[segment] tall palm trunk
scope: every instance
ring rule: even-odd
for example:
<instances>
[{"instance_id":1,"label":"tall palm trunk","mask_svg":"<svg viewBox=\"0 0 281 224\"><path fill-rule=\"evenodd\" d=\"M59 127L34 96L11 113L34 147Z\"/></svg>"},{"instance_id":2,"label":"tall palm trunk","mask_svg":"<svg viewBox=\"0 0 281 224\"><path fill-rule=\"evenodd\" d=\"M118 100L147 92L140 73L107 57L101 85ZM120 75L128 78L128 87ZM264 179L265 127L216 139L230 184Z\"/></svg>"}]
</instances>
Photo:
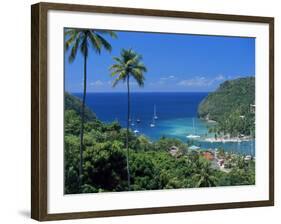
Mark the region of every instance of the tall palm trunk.
<instances>
[{"instance_id":1,"label":"tall palm trunk","mask_svg":"<svg viewBox=\"0 0 281 224\"><path fill-rule=\"evenodd\" d=\"M128 185L128 189L130 192L130 177L129 160L129 134L130 118L130 92L129 79L129 75L127 75L127 101L128 99L127 106L127 125L126 138L126 142L127 158L127 171Z\"/></svg>"},{"instance_id":2,"label":"tall palm trunk","mask_svg":"<svg viewBox=\"0 0 281 224\"><path fill-rule=\"evenodd\" d=\"M84 146L83 142L84 132L85 112L86 91L87 77L87 56L85 53L84 58L84 72L83 89L83 97L81 111L81 119L80 136L80 156L79 173L79 185L81 188L82 184L83 164L83 154Z\"/></svg>"}]
</instances>

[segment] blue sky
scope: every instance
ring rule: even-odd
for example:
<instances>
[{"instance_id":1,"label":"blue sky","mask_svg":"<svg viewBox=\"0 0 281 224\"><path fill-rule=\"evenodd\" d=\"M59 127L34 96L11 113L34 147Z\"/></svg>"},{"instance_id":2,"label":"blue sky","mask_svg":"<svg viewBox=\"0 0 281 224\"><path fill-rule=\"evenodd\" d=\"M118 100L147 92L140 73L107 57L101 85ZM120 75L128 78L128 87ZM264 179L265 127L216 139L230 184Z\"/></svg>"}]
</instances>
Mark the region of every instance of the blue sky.
<instances>
[{"instance_id":1,"label":"blue sky","mask_svg":"<svg viewBox=\"0 0 281 224\"><path fill-rule=\"evenodd\" d=\"M255 76L255 38L228 37L172 34L147 33L139 32L117 32L118 38L115 39L105 36L107 40L111 43L113 49L111 53L104 51L98 56L91 48L88 60L88 69L87 92L122 92L127 90L125 86L122 82L112 89L112 78L108 69L113 62L112 57L119 56L122 48L128 49L131 48L143 56L143 62L146 66L148 70L145 74L145 84L143 88L138 87L134 81L131 81L131 85L132 91L159 92L206 92L213 91L217 88L219 84L228 79L234 79L240 77ZM65 90L69 92L82 92L83 88L83 59L80 51L74 62L68 63L68 51L65 55Z\"/></svg>"}]
</instances>

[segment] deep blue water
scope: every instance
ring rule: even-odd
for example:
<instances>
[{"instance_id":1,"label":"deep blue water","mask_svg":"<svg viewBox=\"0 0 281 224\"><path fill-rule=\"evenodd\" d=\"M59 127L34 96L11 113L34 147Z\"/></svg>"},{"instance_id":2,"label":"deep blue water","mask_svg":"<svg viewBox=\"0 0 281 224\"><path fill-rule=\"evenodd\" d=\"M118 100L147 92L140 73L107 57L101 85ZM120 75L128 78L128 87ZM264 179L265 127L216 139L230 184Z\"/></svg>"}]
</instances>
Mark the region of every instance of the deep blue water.
<instances>
[{"instance_id":1,"label":"deep blue water","mask_svg":"<svg viewBox=\"0 0 281 224\"><path fill-rule=\"evenodd\" d=\"M133 130L138 130L140 134L143 134L147 136L152 140L156 140L163 136L177 138L185 142L188 140L187 135L190 134L194 134L202 136L211 136L208 132L208 128L211 124L197 118L197 110L199 104L208 93L189 93L131 93L131 117L132 121L135 125L130 127ZM123 127L126 127L127 111L127 93L87 93L86 101L87 106L94 111L98 118L104 122L118 121ZM255 142L227 143L213 143L197 140L194 144L203 148L223 148L227 151L231 151L246 154L254 154ZM156 107L156 111L158 118L155 122L155 127L149 127L153 119L154 109L154 104ZM81 93L71 93L79 98L83 98ZM140 119L140 123L137 123L137 119Z\"/></svg>"}]
</instances>

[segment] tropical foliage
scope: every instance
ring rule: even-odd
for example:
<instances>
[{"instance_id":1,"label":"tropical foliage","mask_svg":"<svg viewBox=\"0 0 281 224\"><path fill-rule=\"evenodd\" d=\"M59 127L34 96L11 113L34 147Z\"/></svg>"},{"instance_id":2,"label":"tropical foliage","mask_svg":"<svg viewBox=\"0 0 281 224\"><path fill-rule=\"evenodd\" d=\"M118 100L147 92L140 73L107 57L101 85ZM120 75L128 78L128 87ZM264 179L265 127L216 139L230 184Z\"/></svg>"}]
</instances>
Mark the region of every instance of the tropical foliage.
<instances>
[{"instance_id":1,"label":"tropical foliage","mask_svg":"<svg viewBox=\"0 0 281 224\"><path fill-rule=\"evenodd\" d=\"M227 173L213 168L211 163L202 156L200 152L188 150L188 145L178 140L164 137L157 141L152 142L146 137L141 135L137 136L129 130L129 140L130 158L129 162L130 168L130 190L144 190L167 189L218 186L227 186L255 184L255 164L254 160L246 162L242 156L237 155L232 160L233 164L237 164L234 169ZM73 110L68 103L78 99L70 95L66 94L67 99L65 107L65 126L65 194L117 191L124 191L129 190L127 175L127 157L126 140L127 130L122 128L117 122L106 124L101 122L92 114L89 119L85 123L83 160L82 185L79 185L79 180L80 128L80 124L81 118L74 106ZM171 155L170 150L172 146L176 146L180 153L175 156ZM224 151L220 151L221 156L225 155Z\"/></svg>"}]
</instances>

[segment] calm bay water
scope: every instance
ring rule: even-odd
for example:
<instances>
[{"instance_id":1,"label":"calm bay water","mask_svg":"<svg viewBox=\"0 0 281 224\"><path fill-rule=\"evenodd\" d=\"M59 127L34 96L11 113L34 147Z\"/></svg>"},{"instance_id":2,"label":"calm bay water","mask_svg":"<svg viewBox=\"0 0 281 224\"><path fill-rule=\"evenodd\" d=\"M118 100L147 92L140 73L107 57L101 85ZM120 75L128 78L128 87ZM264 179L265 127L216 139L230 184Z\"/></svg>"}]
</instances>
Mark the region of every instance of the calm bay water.
<instances>
[{"instance_id":1,"label":"calm bay water","mask_svg":"<svg viewBox=\"0 0 281 224\"><path fill-rule=\"evenodd\" d=\"M199 104L208 93L189 93L131 93L131 118L133 123L132 130L138 130L140 134L143 134L147 136L152 140L156 140L163 136L177 138L186 143L188 139L186 136L190 134L195 134L204 137L212 135L208 133L208 128L211 124L197 118L197 110ZM118 121L123 127L126 127L127 109L127 93L87 93L86 102L87 106L94 111L98 118L104 122ZM255 150L255 142L253 141L237 143L212 143L199 140L194 142L194 144L203 148L223 148L227 151L231 151L244 154L254 154ZM150 127L150 125L153 121L154 111L154 104L156 109L156 113L158 118L155 122L155 127ZM82 98L82 93L73 93L77 97ZM138 118L141 122L137 122Z\"/></svg>"}]
</instances>

